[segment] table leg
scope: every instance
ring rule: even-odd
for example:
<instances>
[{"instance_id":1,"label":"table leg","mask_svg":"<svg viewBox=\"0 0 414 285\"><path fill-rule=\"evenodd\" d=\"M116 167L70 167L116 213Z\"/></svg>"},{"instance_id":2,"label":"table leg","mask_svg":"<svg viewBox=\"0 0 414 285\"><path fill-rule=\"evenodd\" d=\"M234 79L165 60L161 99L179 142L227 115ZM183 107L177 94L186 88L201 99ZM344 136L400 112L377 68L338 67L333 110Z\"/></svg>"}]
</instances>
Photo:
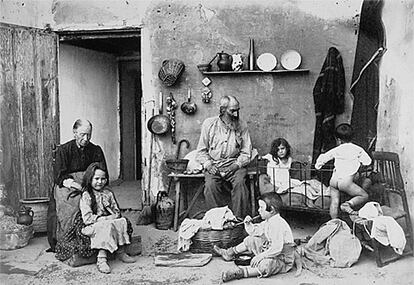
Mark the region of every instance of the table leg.
<instances>
[{"instance_id":1,"label":"table leg","mask_svg":"<svg viewBox=\"0 0 414 285\"><path fill-rule=\"evenodd\" d=\"M254 178L254 175L249 175L250 188L251 202L252 216L256 215L256 211L255 196Z\"/></svg>"},{"instance_id":2,"label":"table leg","mask_svg":"<svg viewBox=\"0 0 414 285\"><path fill-rule=\"evenodd\" d=\"M175 208L174 223L173 230L176 231L178 230L179 211L180 205L180 196L181 184L179 179L176 179L175 182L176 199L175 200Z\"/></svg>"}]
</instances>

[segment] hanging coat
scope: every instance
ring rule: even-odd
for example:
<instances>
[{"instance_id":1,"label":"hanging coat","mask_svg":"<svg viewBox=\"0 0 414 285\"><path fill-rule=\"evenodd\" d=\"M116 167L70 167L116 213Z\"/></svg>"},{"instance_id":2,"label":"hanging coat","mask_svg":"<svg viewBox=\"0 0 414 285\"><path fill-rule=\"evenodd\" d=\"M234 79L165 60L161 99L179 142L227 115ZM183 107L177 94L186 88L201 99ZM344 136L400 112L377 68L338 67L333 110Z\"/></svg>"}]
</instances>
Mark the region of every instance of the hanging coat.
<instances>
[{"instance_id":1,"label":"hanging coat","mask_svg":"<svg viewBox=\"0 0 414 285\"><path fill-rule=\"evenodd\" d=\"M326 58L323 64L321 71L313 89L313 93L315 108L316 122L313 149L313 153L312 162L315 163L318 156L336 146L335 135L334 137L336 115L342 114L344 112L345 102L345 74L343 66L342 58L339 51L334 47L330 47Z\"/></svg>"}]
</instances>

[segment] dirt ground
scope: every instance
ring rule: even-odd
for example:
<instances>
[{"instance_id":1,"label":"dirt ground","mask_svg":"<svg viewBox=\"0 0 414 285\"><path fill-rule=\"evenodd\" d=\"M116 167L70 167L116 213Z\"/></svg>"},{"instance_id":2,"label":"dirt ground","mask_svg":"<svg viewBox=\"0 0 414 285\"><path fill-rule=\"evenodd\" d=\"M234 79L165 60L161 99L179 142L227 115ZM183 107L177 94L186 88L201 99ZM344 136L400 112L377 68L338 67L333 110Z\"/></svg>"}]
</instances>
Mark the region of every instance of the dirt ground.
<instances>
[{"instance_id":1,"label":"dirt ground","mask_svg":"<svg viewBox=\"0 0 414 285\"><path fill-rule=\"evenodd\" d=\"M113 272L107 275L99 273L94 264L74 268L70 267L55 259L54 254L45 252L48 247L46 235L36 235L25 248L9 251L0 251L0 278L1 284L14 284L18 285L31 284L125 284L220 284L221 271L235 267L234 262L227 262L215 257L206 265L202 267L158 267L154 265L154 255L158 252L175 252L177 243L177 233L170 230L158 230L152 225L146 226L134 226L134 233L141 235L143 251L141 255L137 256L137 262L132 264L124 264L117 260L109 261ZM375 258L370 253L363 251L359 261L350 268L343 269L326 267L317 268L313 271L304 270L299 277L295 277L295 269L287 274L277 275L270 278L252 278L233 281L227 284L268 284L306 285L329 284L414 284L413 272L414 268L414 257L406 257L381 268L376 267ZM294 219L290 221L295 238L303 238L316 232L321 221L311 221L304 219ZM136 212L124 213L134 221Z\"/></svg>"}]
</instances>

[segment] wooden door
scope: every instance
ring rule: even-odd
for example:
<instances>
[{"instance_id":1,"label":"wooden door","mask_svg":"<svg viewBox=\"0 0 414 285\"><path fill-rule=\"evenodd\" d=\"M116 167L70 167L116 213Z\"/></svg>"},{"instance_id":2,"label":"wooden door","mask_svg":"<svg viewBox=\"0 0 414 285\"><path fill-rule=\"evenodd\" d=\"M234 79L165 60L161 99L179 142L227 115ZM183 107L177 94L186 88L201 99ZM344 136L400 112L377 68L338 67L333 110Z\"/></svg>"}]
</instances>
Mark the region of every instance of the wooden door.
<instances>
[{"instance_id":1,"label":"wooden door","mask_svg":"<svg viewBox=\"0 0 414 285\"><path fill-rule=\"evenodd\" d=\"M55 33L37 29L0 23L0 62L1 66L0 79L0 162L2 167L0 177L0 184L4 185L5 193L11 204L17 206L19 199L48 196L53 181L52 160L52 146L59 141L59 128L57 84L57 47L58 39Z\"/></svg>"}]
</instances>

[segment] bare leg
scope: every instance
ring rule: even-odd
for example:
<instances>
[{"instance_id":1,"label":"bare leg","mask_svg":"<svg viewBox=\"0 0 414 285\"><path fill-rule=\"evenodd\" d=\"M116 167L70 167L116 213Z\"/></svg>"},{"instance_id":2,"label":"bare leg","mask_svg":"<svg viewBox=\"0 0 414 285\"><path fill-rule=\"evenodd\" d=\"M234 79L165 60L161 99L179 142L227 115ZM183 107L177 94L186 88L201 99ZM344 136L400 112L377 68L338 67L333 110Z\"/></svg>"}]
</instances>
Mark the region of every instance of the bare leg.
<instances>
[{"instance_id":1,"label":"bare leg","mask_svg":"<svg viewBox=\"0 0 414 285\"><path fill-rule=\"evenodd\" d=\"M360 205L368 201L368 193L359 186L356 184L352 182L348 187L346 187L343 191L349 194L349 195L353 197L349 200L348 201L351 205L353 207Z\"/></svg>"},{"instance_id":2,"label":"bare leg","mask_svg":"<svg viewBox=\"0 0 414 285\"><path fill-rule=\"evenodd\" d=\"M244 266L246 267L241 267L245 275L245 276L249 277L253 277L260 276L260 273L258 269L256 268L250 267L252 266Z\"/></svg>"},{"instance_id":3,"label":"bare leg","mask_svg":"<svg viewBox=\"0 0 414 285\"><path fill-rule=\"evenodd\" d=\"M338 211L340 199L340 194L339 190L331 186L330 189L331 200L330 207L330 213L331 219L336 219L338 216Z\"/></svg>"}]
</instances>

